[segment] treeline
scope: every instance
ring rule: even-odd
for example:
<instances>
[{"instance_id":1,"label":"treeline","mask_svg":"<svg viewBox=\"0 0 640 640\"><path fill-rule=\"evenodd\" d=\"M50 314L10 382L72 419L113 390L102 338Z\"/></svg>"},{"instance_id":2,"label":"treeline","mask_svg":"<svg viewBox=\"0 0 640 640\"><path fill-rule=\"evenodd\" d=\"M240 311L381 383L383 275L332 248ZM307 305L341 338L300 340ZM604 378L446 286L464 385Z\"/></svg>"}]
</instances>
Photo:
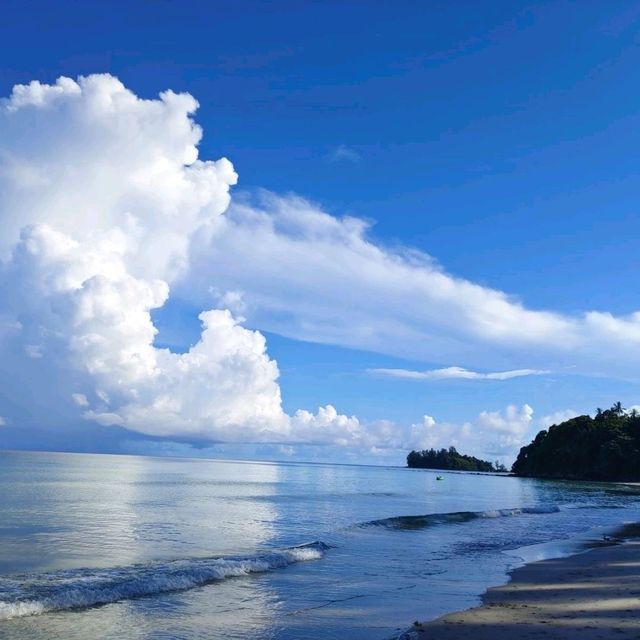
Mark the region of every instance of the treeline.
<instances>
[{"instance_id":1,"label":"treeline","mask_svg":"<svg viewBox=\"0 0 640 640\"><path fill-rule=\"evenodd\" d=\"M420 451L411 451L407 457L407 466L411 468L425 468L443 470L480 471L488 472L495 471L505 471L504 467L498 463L494 464L477 458L459 453L453 446L448 449L442 449L438 450L432 449Z\"/></svg>"},{"instance_id":2,"label":"treeline","mask_svg":"<svg viewBox=\"0 0 640 640\"><path fill-rule=\"evenodd\" d=\"M513 473L520 476L551 478L620 481L640 481L640 414L635 410L627 412L619 402L606 410L598 409L595 418L583 415L552 426L547 430L541 431L529 445L522 448L512 468Z\"/></svg>"}]
</instances>

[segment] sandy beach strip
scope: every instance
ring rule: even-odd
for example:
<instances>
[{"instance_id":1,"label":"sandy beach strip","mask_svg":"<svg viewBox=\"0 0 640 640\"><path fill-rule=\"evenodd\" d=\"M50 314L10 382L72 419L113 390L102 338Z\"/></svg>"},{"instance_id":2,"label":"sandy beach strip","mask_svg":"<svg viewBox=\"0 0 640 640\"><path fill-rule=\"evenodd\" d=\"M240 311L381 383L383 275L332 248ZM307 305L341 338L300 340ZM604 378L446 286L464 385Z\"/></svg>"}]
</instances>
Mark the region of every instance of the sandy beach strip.
<instances>
[{"instance_id":1,"label":"sandy beach strip","mask_svg":"<svg viewBox=\"0 0 640 640\"><path fill-rule=\"evenodd\" d=\"M640 640L640 540L631 540L620 544L598 548L570 557L536 562L513 570L509 584L489 589L484 596L482 606L446 615L436 620L415 626L399 637L403 640L527 640L531 639L560 640Z\"/></svg>"}]
</instances>

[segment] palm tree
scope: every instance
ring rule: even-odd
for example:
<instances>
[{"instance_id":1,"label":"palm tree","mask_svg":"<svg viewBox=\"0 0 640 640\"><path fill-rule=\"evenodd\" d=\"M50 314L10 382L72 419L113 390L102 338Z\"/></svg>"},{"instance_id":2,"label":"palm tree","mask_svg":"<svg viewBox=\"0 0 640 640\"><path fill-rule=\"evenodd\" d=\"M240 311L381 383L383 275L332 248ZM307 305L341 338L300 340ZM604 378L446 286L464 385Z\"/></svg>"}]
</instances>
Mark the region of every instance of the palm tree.
<instances>
[{"instance_id":1,"label":"palm tree","mask_svg":"<svg viewBox=\"0 0 640 640\"><path fill-rule=\"evenodd\" d=\"M625 410L622 406L621 402L617 401L611 408L611 410L615 415L619 415L618 416L623 414Z\"/></svg>"}]
</instances>

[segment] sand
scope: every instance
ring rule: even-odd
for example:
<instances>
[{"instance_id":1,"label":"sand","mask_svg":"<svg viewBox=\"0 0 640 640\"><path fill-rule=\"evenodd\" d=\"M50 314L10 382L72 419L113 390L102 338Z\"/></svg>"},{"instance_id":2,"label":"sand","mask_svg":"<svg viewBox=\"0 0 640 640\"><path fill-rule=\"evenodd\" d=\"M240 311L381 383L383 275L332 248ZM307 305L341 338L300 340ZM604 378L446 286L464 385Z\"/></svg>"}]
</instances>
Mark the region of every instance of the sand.
<instances>
[{"instance_id":1,"label":"sand","mask_svg":"<svg viewBox=\"0 0 640 640\"><path fill-rule=\"evenodd\" d=\"M400 637L404 640L535 640L640 640L640 541L634 540L620 544L598 548L566 558L536 562L513 570L509 584L489 589L483 597L483 605L465 611L449 614L434 621L415 626Z\"/></svg>"}]
</instances>

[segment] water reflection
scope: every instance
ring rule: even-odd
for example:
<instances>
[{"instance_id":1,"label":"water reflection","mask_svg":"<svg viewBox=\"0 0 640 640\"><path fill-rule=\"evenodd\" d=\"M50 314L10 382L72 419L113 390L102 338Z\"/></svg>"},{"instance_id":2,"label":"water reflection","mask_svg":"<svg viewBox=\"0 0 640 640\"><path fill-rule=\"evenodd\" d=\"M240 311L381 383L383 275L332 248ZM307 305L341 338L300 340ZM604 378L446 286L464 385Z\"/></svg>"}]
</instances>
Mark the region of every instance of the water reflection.
<instances>
[{"instance_id":1,"label":"water reflection","mask_svg":"<svg viewBox=\"0 0 640 640\"><path fill-rule=\"evenodd\" d=\"M383 638L416 617L425 618L473 604L487 585L503 581L505 571L520 560L503 552L578 535L587 530L639 518L638 496L606 485L535 481L501 477L447 474L444 482L436 482L434 473L416 470L323 465L271 464L64 454L0 454L0 588L3 575L80 567L112 567L169 560L235 556L319 540L332 544L324 559L258 575L224 580L189 590L118 602L99 607L0 621L0 636L12 639L175 638L275 638L282 640L326 638ZM364 527L360 524L400 516L419 516L469 511L482 516L424 518L428 526L418 528Z\"/></svg>"}]
</instances>

